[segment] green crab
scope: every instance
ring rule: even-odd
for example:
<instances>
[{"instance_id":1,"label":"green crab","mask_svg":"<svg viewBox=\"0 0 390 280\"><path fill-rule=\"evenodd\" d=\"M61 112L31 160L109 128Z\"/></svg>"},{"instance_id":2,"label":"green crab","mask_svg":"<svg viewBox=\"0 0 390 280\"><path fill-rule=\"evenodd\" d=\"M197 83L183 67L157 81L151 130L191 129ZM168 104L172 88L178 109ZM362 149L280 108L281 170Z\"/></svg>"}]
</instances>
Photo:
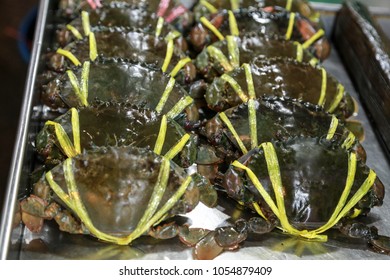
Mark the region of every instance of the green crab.
<instances>
[{"instance_id":1,"label":"green crab","mask_svg":"<svg viewBox=\"0 0 390 280\"><path fill-rule=\"evenodd\" d=\"M309 64L286 58L282 58L266 59L256 58L249 64L245 64L226 73L219 77L215 78L207 90L205 98L209 107L216 111L222 111L228 108L247 101L251 95L259 97L264 96L286 96L321 106L328 112L337 115L340 119L345 119L353 115L357 110L356 104L354 100L345 90L344 86L340 83L322 67L314 67Z\"/></svg>"},{"instance_id":2,"label":"green crab","mask_svg":"<svg viewBox=\"0 0 390 280\"><path fill-rule=\"evenodd\" d=\"M160 156L150 150L131 146L123 146L119 147L107 146L90 150L86 150L77 156L67 159L46 173L34 186L33 194L21 202L22 219L27 228L34 232L38 232L42 229L43 221L53 219L59 224L60 230L75 234L90 234L102 241L123 245L131 244L134 240L146 233L166 219L172 216L189 212L198 204L200 195L198 186L199 181L196 177L190 175L165 156ZM160 228L163 236L167 238L167 231ZM158 236L158 232L153 231L153 236ZM175 229L173 235L178 234Z\"/></svg>"},{"instance_id":3,"label":"green crab","mask_svg":"<svg viewBox=\"0 0 390 280\"><path fill-rule=\"evenodd\" d=\"M273 230L308 240L319 242L326 242L328 238L326 232L331 229L338 229L343 234L352 238L364 239L371 250L385 254L390 254L390 238L386 236L381 236L375 227L371 227L359 221L358 217L367 215L373 207L382 205L384 194L384 186L377 177L375 172L366 166L354 151L349 151L337 143L322 138L302 137L297 137L282 141L274 141L261 143L241 157L231 163L223 178L221 185L229 196L252 211L252 217L248 220L239 219L232 225L218 228L198 242L203 246L198 248L197 254L203 258L212 259L227 248L239 247L249 234L266 234Z\"/></svg>"},{"instance_id":4,"label":"green crab","mask_svg":"<svg viewBox=\"0 0 390 280\"><path fill-rule=\"evenodd\" d=\"M66 113L53 120L48 120L36 137L35 146L37 152L44 160L46 165L52 166L60 163L68 157L72 157L86 150L104 146L124 146L129 145L152 149L158 154L162 154L173 160L182 167L188 167L195 161L196 155L197 136L192 133L188 133L175 121L152 110L140 108L126 104L118 103L114 104L103 103L77 109L72 108Z\"/></svg>"}]
</instances>

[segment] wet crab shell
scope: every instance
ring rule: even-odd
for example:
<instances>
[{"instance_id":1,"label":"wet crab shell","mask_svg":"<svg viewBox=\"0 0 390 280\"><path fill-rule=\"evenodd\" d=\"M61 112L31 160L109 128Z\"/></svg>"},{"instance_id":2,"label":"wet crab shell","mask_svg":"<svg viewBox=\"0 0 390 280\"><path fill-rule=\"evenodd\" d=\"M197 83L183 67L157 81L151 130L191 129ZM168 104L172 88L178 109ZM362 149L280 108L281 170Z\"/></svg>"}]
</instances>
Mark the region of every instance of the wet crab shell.
<instances>
[{"instance_id":1,"label":"wet crab shell","mask_svg":"<svg viewBox=\"0 0 390 280\"><path fill-rule=\"evenodd\" d=\"M84 206L92 224L102 232L116 236L123 236L132 232L145 212L158 178L163 158L148 150L134 147L123 146L121 147L103 147L87 151L73 158L68 160L80 200ZM199 198L199 192L194 182L191 180L183 195L179 196L177 202L162 216L167 218L173 215L186 213L190 211L197 205ZM169 200L188 177L185 171L170 161L168 184L156 211L160 209ZM64 163L58 165L50 171L54 181L66 195L72 196L69 184L64 175ZM34 185L37 194L43 190L52 187L45 177ZM46 199L53 199L64 207L69 208L65 201L53 192L48 192Z\"/></svg>"},{"instance_id":2,"label":"wet crab shell","mask_svg":"<svg viewBox=\"0 0 390 280\"><path fill-rule=\"evenodd\" d=\"M281 184L281 196L284 201L284 205L288 221L298 229L309 229L325 224L331 217L346 187L347 176L349 176L351 154L340 146L322 139L298 137L284 142L272 143L276 153L280 172ZM242 168L231 166L225 174L224 181L224 186L230 196L252 208L254 201L258 204L265 217L270 220L276 219L274 214L247 174ZM364 214L369 212L372 207L381 205L384 197L384 186L371 170L357 158L355 171L351 188L346 201L350 199L366 181L370 181L370 187L367 192L350 210L345 213L345 217L351 217L355 210ZM276 198L270 172L270 168L264 155L264 149L258 148L252 150L237 161L249 168L253 172L274 202Z\"/></svg>"},{"instance_id":3,"label":"wet crab shell","mask_svg":"<svg viewBox=\"0 0 390 280\"><path fill-rule=\"evenodd\" d=\"M297 14L291 13L284 10L277 9L267 12L263 10L247 10L243 9L234 13L237 29L240 34L258 32L267 35L285 36L287 39L297 41L303 44L307 44L306 48L321 60L326 59L330 52L330 45L328 41L324 36L324 31L315 26L306 19ZM206 27L202 23L198 23L190 32L189 39L194 50L200 52L207 45L218 40L224 39L221 37L231 34L232 30L228 12L224 11L212 16L210 23L219 31L220 35L218 36L213 33ZM294 21L290 24L290 17L293 17Z\"/></svg>"},{"instance_id":4,"label":"wet crab shell","mask_svg":"<svg viewBox=\"0 0 390 280\"><path fill-rule=\"evenodd\" d=\"M152 66L132 62L128 60L116 59L100 59L90 64L90 68L88 78L88 93L87 100L90 105L97 100L101 102L122 102L129 103L151 109L156 109L165 90L168 84L173 85L165 104L160 113L166 114L183 98L189 98L185 89L176 83L173 78ZM58 108L77 107L84 106L77 95L67 72L60 75L42 88L42 94L41 96L43 103L52 108ZM76 67L73 72L77 79L81 80L84 67Z\"/></svg>"},{"instance_id":5,"label":"wet crab shell","mask_svg":"<svg viewBox=\"0 0 390 280\"><path fill-rule=\"evenodd\" d=\"M106 103L71 110L52 121L46 123L36 138L35 145L37 153L44 159L46 165L51 165L59 163L66 159L67 155L58 138L55 127L53 123L60 125L71 140L75 134L79 135L79 144L82 150L89 150L97 147L112 146L127 146L129 145L153 150L155 148L161 126L166 124L165 136L160 154L164 155L182 139L186 135L186 131L177 123L173 120L164 120L163 116L152 110L140 108L126 104L114 104ZM173 159L178 164L183 167L188 167L195 161L197 136L195 134L191 134L183 147ZM76 124L72 122L72 118L77 115L78 120Z\"/></svg>"},{"instance_id":6,"label":"wet crab shell","mask_svg":"<svg viewBox=\"0 0 390 280\"><path fill-rule=\"evenodd\" d=\"M165 71L171 72L180 60L187 57L186 50L187 48L186 43L182 37L173 39L174 45L172 48L172 54L168 66L164 66L167 55L168 41L161 37L155 37L154 35L145 33L138 29L126 28L102 28L94 33L97 51L97 55L103 58L115 58L128 59L152 65L157 68L161 69L164 67ZM63 50L68 51L77 58L80 63L91 60L91 52L90 41L88 37L74 41L63 47ZM49 53L47 66L52 70L58 73L63 72L67 69L73 66L70 60L58 53ZM190 60L178 73L178 81L182 84L187 84L192 82L195 77L195 68Z\"/></svg>"},{"instance_id":7,"label":"wet crab shell","mask_svg":"<svg viewBox=\"0 0 390 280\"><path fill-rule=\"evenodd\" d=\"M156 14L157 17L162 17L165 21L174 25L178 30L183 31L189 27L193 21L193 16L188 5L192 5L191 0L189 3L185 2L187 6L183 5L182 1L177 0L171 1L158 1L136 0L124 0L120 1L116 0L105 0L99 1L100 5L92 3L88 5L88 2L92 2L94 1L78 0L73 1L65 0L61 0L59 4L58 15L66 19L73 19L77 17L81 11L85 11L92 12L97 9L106 8L128 8L135 7L143 9L152 15L152 14Z\"/></svg>"},{"instance_id":8,"label":"wet crab shell","mask_svg":"<svg viewBox=\"0 0 390 280\"><path fill-rule=\"evenodd\" d=\"M69 19L77 17L82 10L91 12L95 9L103 7L121 7L137 5L137 6L142 7L151 11L155 11L157 8L156 1L136 0L124 0L120 1L116 0L104 0L98 1L101 5L95 4L89 4L87 0L59 0L59 6L57 12L58 15L63 17ZM97 2L96 0L91 2Z\"/></svg>"},{"instance_id":9,"label":"wet crab shell","mask_svg":"<svg viewBox=\"0 0 390 280\"><path fill-rule=\"evenodd\" d=\"M253 101L255 113L256 143L260 143L272 141L287 141L288 139L300 136L315 137L327 139L336 143L348 150L354 150L364 163L366 156L364 148L351 132L333 115L326 113L321 107L284 97L264 97ZM223 158L226 154L228 163L237 158L237 151L240 156L243 154L234 132L238 137L247 151L251 150L252 144L250 111L248 102L236 106L218 114L207 122L201 130L201 134L206 136L210 144L219 152L218 155ZM226 119L228 120L232 130L227 126Z\"/></svg>"},{"instance_id":10,"label":"wet crab shell","mask_svg":"<svg viewBox=\"0 0 390 280\"><path fill-rule=\"evenodd\" d=\"M313 8L308 1L304 0L296 0L290 1L291 7L288 7L288 0L243 0L233 1L236 2L238 7L233 7L232 5L232 1L217 0L208 0L207 2L213 6L216 10L228 9L235 10L239 8L243 9L254 8L264 8L278 6L276 7L284 8L292 12L296 12L316 23L320 22L320 14L316 11ZM212 13L201 0L194 8L195 17L197 20L202 16L207 16Z\"/></svg>"},{"instance_id":11,"label":"wet crab shell","mask_svg":"<svg viewBox=\"0 0 390 280\"><path fill-rule=\"evenodd\" d=\"M157 15L148 11L142 6L131 6L127 7L105 7L95 10L88 14L90 29L91 32L95 32L103 28L111 27L126 28L136 28L142 30L142 32L155 35L158 21ZM83 25L83 21L81 15L67 24L61 24L57 26L57 41L60 46L64 46L77 39L74 35L68 28L70 25L81 33L85 32ZM159 35L165 37L168 33L176 30L172 25L164 21L160 31L159 30Z\"/></svg>"},{"instance_id":12,"label":"wet crab shell","mask_svg":"<svg viewBox=\"0 0 390 280\"><path fill-rule=\"evenodd\" d=\"M257 97L266 96L285 96L324 107L326 111L334 114L343 119L350 117L358 110L354 100L337 80L323 68L314 67L309 64L286 58L266 59L268 60L255 58L250 64L251 73L253 78L255 92ZM209 107L217 111L222 111L228 108L242 103L242 99L222 76L215 78L207 90L205 98ZM225 74L235 79L245 93L247 91L247 84L245 72L243 66Z\"/></svg>"},{"instance_id":13,"label":"wet crab shell","mask_svg":"<svg viewBox=\"0 0 390 280\"><path fill-rule=\"evenodd\" d=\"M239 64L246 63L250 63L254 57L267 58L285 57L297 59L298 61L307 62L313 61L313 55L306 50L303 49L300 43L285 39L281 37L266 35L259 33L248 33L234 38L234 39L238 48L238 59ZM211 55L207 47L195 59L195 65L198 71L207 81L211 81L214 77L219 76L228 71L234 65L225 66L212 55ZM226 57L232 60L232 55L230 52L228 45L228 41L225 39L211 44L212 47L221 51Z\"/></svg>"}]
</instances>

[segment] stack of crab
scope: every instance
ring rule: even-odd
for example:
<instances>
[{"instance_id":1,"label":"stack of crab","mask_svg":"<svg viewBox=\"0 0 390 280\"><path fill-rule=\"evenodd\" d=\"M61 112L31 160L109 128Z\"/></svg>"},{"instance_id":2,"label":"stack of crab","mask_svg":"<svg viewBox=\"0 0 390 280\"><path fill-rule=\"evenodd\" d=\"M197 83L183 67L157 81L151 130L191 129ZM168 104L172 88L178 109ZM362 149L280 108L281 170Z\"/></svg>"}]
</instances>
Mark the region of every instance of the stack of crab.
<instances>
[{"instance_id":1,"label":"stack of crab","mask_svg":"<svg viewBox=\"0 0 390 280\"><path fill-rule=\"evenodd\" d=\"M47 71L40 76L42 101L51 113L59 116L48 120L36 138L36 150L44 164L43 175L33 186L33 194L21 202L23 223L32 231L41 231L44 219L55 219L62 230L72 233L90 234L101 240L121 244L129 244L146 232L156 238L171 238L178 235L185 244L195 247L194 256L200 259L212 259L225 250L237 249L250 233L261 234L277 229L292 235L322 241L327 239L323 232L335 227L348 236L364 238L375 251L390 253L389 238L378 235L376 229L355 221L356 216L366 215L373 206L381 205L385 189L374 172L365 165L365 152L348 118L356 111L355 103L344 87L320 65L328 55L330 48L317 13L303 0L267 0L197 1L188 7L187 2L130 0L124 1L61 1L56 14L63 23L58 24L52 50L46 54ZM218 203L218 190L222 190L253 213L253 218L215 229L197 229L164 221L173 216L188 213L200 202L212 207ZM325 192L328 199L320 199Z\"/></svg>"}]
</instances>

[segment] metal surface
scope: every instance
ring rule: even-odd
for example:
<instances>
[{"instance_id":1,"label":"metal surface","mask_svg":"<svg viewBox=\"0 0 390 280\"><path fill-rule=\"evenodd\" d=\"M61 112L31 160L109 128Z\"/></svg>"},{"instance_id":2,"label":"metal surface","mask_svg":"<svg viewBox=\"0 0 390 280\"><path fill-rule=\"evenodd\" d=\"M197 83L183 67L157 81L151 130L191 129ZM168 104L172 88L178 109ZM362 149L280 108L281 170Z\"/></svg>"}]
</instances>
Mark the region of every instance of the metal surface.
<instances>
[{"instance_id":1,"label":"metal surface","mask_svg":"<svg viewBox=\"0 0 390 280\"><path fill-rule=\"evenodd\" d=\"M19 224L13 227L14 214L18 206L18 199L26 194L28 186L28 175L32 170L32 164L34 163L33 140L40 123L35 114L41 113L37 93L34 88L36 76L39 72L43 62L40 58L42 47L50 38L48 11L55 1L41 0L39 18L31 63L26 88L21 120L17 139L5 206L3 212L3 222L0 234L1 258L16 259L193 259L192 250L180 243L178 239L160 241L147 237L143 237L135 241L133 246L119 246L102 243L89 236L72 235L59 231L57 225L53 222L45 223L44 230L39 234L33 234ZM222 253L217 259L372 259L390 259L390 256L373 253L367 249L364 242L348 239L339 235L336 231L330 231L328 243L308 242L275 232L261 236L249 236L238 251ZM389 192L390 182L390 165L385 157L364 110L361 107L356 119L362 122L366 133L363 145L367 152L367 164L375 171L386 187L386 191ZM230 200L222 198L218 207L211 209L201 205L188 215L182 218L181 222L187 222L196 227L202 227L211 229L229 222L232 214L235 218L241 212L233 206ZM380 234L390 236L390 195L386 195L383 206L372 210L369 216L364 220L369 224L377 226ZM334 48L331 57L323 64L325 68L340 81L351 94L359 101L358 97L348 76ZM322 15L327 33L331 33L334 16L334 12L327 11Z\"/></svg>"}]
</instances>

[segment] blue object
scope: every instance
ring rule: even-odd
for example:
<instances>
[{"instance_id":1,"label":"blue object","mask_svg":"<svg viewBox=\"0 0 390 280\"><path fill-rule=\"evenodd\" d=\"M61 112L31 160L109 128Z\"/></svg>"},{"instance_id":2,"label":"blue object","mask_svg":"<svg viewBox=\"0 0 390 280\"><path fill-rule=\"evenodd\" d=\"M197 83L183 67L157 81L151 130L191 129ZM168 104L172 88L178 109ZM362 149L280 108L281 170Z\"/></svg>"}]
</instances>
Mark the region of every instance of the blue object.
<instances>
[{"instance_id":1,"label":"blue object","mask_svg":"<svg viewBox=\"0 0 390 280\"><path fill-rule=\"evenodd\" d=\"M18 45L19 51L21 55L23 60L27 63L30 61L31 54L31 50L32 48L31 43L33 40L35 28L37 17L38 10L37 6L36 6L31 9L23 19L19 27Z\"/></svg>"}]
</instances>

